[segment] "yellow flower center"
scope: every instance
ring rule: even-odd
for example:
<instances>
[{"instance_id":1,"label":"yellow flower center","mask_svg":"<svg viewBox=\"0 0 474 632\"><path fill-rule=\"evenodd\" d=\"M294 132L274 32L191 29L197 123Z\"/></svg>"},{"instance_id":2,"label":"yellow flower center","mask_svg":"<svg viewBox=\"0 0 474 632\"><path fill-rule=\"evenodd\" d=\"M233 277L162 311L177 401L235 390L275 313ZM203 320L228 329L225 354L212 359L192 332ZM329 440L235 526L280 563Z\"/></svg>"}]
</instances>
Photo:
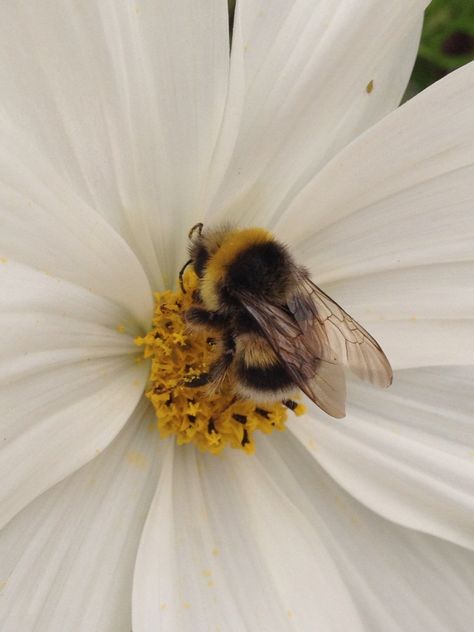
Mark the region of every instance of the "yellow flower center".
<instances>
[{"instance_id":1,"label":"yellow flower center","mask_svg":"<svg viewBox=\"0 0 474 632\"><path fill-rule=\"evenodd\" d=\"M151 331L146 336L135 339L136 344L144 347L144 358L151 358L151 371L146 395L152 403L156 413L158 429L162 438L176 435L177 444L194 443L200 450L218 454L225 446L241 449L248 453L254 453L254 432L258 430L267 434L275 430L284 430L288 407L297 415L303 414L305 406L296 402L273 402L263 403L237 398L232 382L228 378L216 391L205 384L199 386L200 376L205 383L204 376L213 362L219 357L220 349L219 341L214 334L190 330L185 321L185 312L193 306L193 293L198 289L198 279L193 271L188 270L184 277L184 291L155 293L155 309Z\"/></svg>"}]
</instances>

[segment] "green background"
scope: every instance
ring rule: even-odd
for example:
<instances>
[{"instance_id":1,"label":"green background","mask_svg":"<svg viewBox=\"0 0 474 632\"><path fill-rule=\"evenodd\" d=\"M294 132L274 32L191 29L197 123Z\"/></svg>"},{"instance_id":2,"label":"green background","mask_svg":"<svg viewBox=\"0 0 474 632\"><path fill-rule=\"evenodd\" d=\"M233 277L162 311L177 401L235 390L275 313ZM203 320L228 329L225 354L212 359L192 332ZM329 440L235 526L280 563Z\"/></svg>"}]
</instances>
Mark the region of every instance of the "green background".
<instances>
[{"instance_id":1,"label":"green background","mask_svg":"<svg viewBox=\"0 0 474 632\"><path fill-rule=\"evenodd\" d=\"M426 11L419 52L407 92L407 96L411 96L422 90L448 73L474 59L474 0L433 0Z\"/></svg>"}]
</instances>

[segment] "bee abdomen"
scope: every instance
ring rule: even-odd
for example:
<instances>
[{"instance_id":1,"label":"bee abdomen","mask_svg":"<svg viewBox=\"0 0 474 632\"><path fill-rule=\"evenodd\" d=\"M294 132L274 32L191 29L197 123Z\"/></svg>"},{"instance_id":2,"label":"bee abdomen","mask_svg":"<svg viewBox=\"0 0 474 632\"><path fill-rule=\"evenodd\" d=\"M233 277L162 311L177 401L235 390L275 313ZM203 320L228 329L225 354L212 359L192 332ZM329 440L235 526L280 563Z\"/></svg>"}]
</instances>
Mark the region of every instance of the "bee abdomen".
<instances>
[{"instance_id":1,"label":"bee abdomen","mask_svg":"<svg viewBox=\"0 0 474 632\"><path fill-rule=\"evenodd\" d=\"M258 399L268 400L278 398L284 393L295 389L295 385L283 366L278 363L271 366L248 366L238 365L237 370L237 379L239 384L247 395L255 399L255 394L259 395Z\"/></svg>"},{"instance_id":2,"label":"bee abdomen","mask_svg":"<svg viewBox=\"0 0 474 632\"><path fill-rule=\"evenodd\" d=\"M265 339L257 335L246 334L238 337L235 367L235 375L241 395L259 401L268 401L279 399L286 394L295 390L295 385L285 368L280 362L272 349Z\"/></svg>"}]
</instances>

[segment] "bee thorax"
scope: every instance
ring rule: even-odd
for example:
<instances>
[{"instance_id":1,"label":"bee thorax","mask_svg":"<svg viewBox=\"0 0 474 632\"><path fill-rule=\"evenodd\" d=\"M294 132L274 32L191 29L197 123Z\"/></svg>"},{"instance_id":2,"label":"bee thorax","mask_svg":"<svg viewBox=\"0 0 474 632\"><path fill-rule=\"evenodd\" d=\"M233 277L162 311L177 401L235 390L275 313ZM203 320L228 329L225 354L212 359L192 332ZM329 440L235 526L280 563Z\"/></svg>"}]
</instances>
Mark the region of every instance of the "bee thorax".
<instances>
[{"instance_id":1,"label":"bee thorax","mask_svg":"<svg viewBox=\"0 0 474 632\"><path fill-rule=\"evenodd\" d=\"M235 293L246 292L259 296L267 300L278 302L284 302L291 279L292 260L282 245L273 241L266 242L255 244L247 248L237 255L233 262L229 265L223 286L223 292L231 295Z\"/></svg>"}]
</instances>

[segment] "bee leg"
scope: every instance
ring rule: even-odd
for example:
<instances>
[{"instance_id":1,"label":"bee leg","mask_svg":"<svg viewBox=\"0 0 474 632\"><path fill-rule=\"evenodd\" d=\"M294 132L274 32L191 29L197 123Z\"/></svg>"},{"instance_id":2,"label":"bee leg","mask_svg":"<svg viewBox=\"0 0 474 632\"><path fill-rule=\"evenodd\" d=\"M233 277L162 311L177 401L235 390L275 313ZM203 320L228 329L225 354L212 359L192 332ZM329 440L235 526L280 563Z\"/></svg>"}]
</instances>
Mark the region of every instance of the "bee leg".
<instances>
[{"instance_id":1,"label":"bee leg","mask_svg":"<svg viewBox=\"0 0 474 632\"><path fill-rule=\"evenodd\" d=\"M208 384L211 380L211 376L209 372L207 373L202 373L191 380L185 383L186 387L195 388L197 388Z\"/></svg>"},{"instance_id":2,"label":"bee leg","mask_svg":"<svg viewBox=\"0 0 474 632\"><path fill-rule=\"evenodd\" d=\"M193 378L185 383L185 387L198 388L206 385L210 385L211 389L217 391L222 384L226 376L232 360L229 361L228 357L224 353L220 358L211 365L209 370L207 373L203 373ZM236 397L235 397L226 408L228 407L236 401Z\"/></svg>"},{"instance_id":3,"label":"bee leg","mask_svg":"<svg viewBox=\"0 0 474 632\"><path fill-rule=\"evenodd\" d=\"M209 328L216 330L221 331L228 326L228 320L220 314L216 312L212 312L200 307L191 307L185 314L186 322L193 326Z\"/></svg>"},{"instance_id":4,"label":"bee leg","mask_svg":"<svg viewBox=\"0 0 474 632\"><path fill-rule=\"evenodd\" d=\"M213 391L217 391L221 388L226 377L229 369L232 363L233 358L228 355L224 354L221 357L213 363L210 368L210 374L211 378L209 382Z\"/></svg>"},{"instance_id":5,"label":"bee leg","mask_svg":"<svg viewBox=\"0 0 474 632\"><path fill-rule=\"evenodd\" d=\"M202 298L199 289L195 289L192 294L192 299L193 303L198 304L202 304Z\"/></svg>"},{"instance_id":6,"label":"bee leg","mask_svg":"<svg viewBox=\"0 0 474 632\"><path fill-rule=\"evenodd\" d=\"M165 403L168 407L172 402L172 392L176 387L184 386L193 388L197 388L204 385L209 384L211 377L209 373L203 373L197 376L196 376L189 380L184 379L179 382L171 387L165 388L159 386L154 388L154 393L157 394L171 393L170 399Z\"/></svg>"},{"instance_id":7,"label":"bee leg","mask_svg":"<svg viewBox=\"0 0 474 632\"><path fill-rule=\"evenodd\" d=\"M216 391L221 388L231 366L233 362L235 353L235 343L232 334L227 333L223 340L223 352L215 362L211 366L209 372L211 376L210 382L212 389ZM233 401L230 403L234 403L234 399Z\"/></svg>"}]
</instances>

